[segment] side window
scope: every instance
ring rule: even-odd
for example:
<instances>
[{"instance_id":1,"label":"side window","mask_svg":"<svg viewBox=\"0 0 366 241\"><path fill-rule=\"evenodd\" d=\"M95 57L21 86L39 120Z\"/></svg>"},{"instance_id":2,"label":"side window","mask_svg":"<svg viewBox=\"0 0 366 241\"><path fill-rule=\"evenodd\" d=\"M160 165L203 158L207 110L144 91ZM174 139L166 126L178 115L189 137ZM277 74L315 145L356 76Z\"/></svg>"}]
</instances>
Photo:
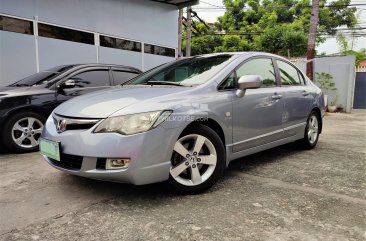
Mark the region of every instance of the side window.
<instances>
[{"instance_id":1,"label":"side window","mask_svg":"<svg viewBox=\"0 0 366 241\"><path fill-rule=\"evenodd\" d=\"M237 69L237 77L238 79L243 76L248 75L258 75L262 77L263 81L262 87L274 87L278 84L276 84L276 80L273 62L272 63L272 59L266 58L260 58L256 59L250 60Z\"/></svg>"},{"instance_id":2,"label":"side window","mask_svg":"<svg viewBox=\"0 0 366 241\"><path fill-rule=\"evenodd\" d=\"M235 71L231 73L226 79L219 87L218 89L221 90L226 90L235 89L236 87L236 78Z\"/></svg>"},{"instance_id":3,"label":"side window","mask_svg":"<svg viewBox=\"0 0 366 241\"><path fill-rule=\"evenodd\" d=\"M77 88L93 87L104 86L108 86L110 85L109 81L109 77L108 70L91 70L89 71L83 72L73 76L69 78L74 80Z\"/></svg>"},{"instance_id":4,"label":"side window","mask_svg":"<svg viewBox=\"0 0 366 241\"><path fill-rule=\"evenodd\" d=\"M289 64L283 61L279 60L277 60L278 66L280 72L281 80L281 85L285 86L294 85L301 85L304 83L303 80L302 76L296 68Z\"/></svg>"},{"instance_id":5,"label":"side window","mask_svg":"<svg viewBox=\"0 0 366 241\"><path fill-rule=\"evenodd\" d=\"M123 70L113 70L114 83L115 85L122 84L133 78L138 75L138 73L122 71Z\"/></svg>"}]
</instances>

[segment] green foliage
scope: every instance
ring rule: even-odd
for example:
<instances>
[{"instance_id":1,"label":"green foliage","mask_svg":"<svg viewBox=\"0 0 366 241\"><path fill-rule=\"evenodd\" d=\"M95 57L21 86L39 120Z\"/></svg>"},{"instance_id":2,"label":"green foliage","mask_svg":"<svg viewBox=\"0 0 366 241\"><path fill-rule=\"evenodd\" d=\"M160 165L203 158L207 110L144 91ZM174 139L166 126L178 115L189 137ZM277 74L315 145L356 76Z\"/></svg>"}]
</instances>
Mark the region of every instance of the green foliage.
<instances>
[{"instance_id":1,"label":"green foliage","mask_svg":"<svg viewBox=\"0 0 366 241\"><path fill-rule=\"evenodd\" d=\"M315 74L315 78L314 83L320 88L321 88L325 95L327 95L329 99L329 102L331 106L335 106L337 101L337 92L336 94L337 88L335 87L335 83L332 81L333 77L333 76L328 73L322 72L320 73L316 72Z\"/></svg>"},{"instance_id":2,"label":"green foliage","mask_svg":"<svg viewBox=\"0 0 366 241\"><path fill-rule=\"evenodd\" d=\"M288 52L292 57L304 56L306 52L307 38L311 13L310 4L310 0L222 0L227 10L224 15L218 18L214 29L208 30L198 24L200 33L196 33L197 36L192 38L192 55L216 52L229 51L246 51L248 50L269 52L287 56ZM356 25L355 8L344 6L350 3L350 0L338 0L326 3L326 0L320 1L319 26L319 35L316 41L321 42L326 40L320 36L325 33L335 35L337 26L346 25L350 27ZM231 34L222 36L214 35L206 35L221 32ZM326 4L336 6L334 7L321 7Z\"/></svg>"},{"instance_id":3,"label":"green foliage","mask_svg":"<svg viewBox=\"0 0 366 241\"><path fill-rule=\"evenodd\" d=\"M247 40L246 39L242 39L240 36L236 35L228 35L223 37L223 41L221 46L219 46L215 47L214 51L217 52L226 52L226 51L230 52L247 51L251 49L251 47Z\"/></svg>"},{"instance_id":4,"label":"green foliage","mask_svg":"<svg viewBox=\"0 0 366 241\"><path fill-rule=\"evenodd\" d=\"M335 83L332 81L333 77L328 73L322 72L320 73L316 72L315 75L315 79L314 83L320 88L323 90L324 94L328 95L332 92L337 90L336 86L335 88Z\"/></svg>"},{"instance_id":5,"label":"green foliage","mask_svg":"<svg viewBox=\"0 0 366 241\"><path fill-rule=\"evenodd\" d=\"M340 47L341 51L340 53L346 55L351 55L355 56L356 59L355 64L357 66L360 64L363 59L366 59L366 49L362 49L359 51L355 51L350 48L350 45L348 40L344 34L338 33L337 36L337 41Z\"/></svg>"},{"instance_id":6,"label":"green foliage","mask_svg":"<svg viewBox=\"0 0 366 241\"><path fill-rule=\"evenodd\" d=\"M341 52L345 52L349 50L349 46L348 41L344 34L340 33L338 33L336 37L336 39L341 49Z\"/></svg>"},{"instance_id":7,"label":"green foliage","mask_svg":"<svg viewBox=\"0 0 366 241\"><path fill-rule=\"evenodd\" d=\"M342 52L342 54L347 55L352 55L356 57L356 60L355 63L357 67L361 62L362 60L366 59L366 49L362 49L359 51L349 50Z\"/></svg>"},{"instance_id":8,"label":"green foliage","mask_svg":"<svg viewBox=\"0 0 366 241\"><path fill-rule=\"evenodd\" d=\"M260 36L259 41L259 45L261 50L281 55L286 55L289 50L292 56L302 56L306 53L307 35L303 32L297 31L290 26L286 25L277 25L272 28L268 29L264 34Z\"/></svg>"}]
</instances>

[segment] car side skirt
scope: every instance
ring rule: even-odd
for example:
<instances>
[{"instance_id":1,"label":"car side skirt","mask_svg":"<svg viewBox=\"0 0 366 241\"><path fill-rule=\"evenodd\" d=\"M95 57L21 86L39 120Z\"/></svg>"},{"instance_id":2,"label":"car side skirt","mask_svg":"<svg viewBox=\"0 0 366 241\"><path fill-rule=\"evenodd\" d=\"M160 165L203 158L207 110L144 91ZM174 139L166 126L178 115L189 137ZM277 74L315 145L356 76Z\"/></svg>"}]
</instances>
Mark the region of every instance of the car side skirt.
<instances>
[{"instance_id":1,"label":"car side skirt","mask_svg":"<svg viewBox=\"0 0 366 241\"><path fill-rule=\"evenodd\" d=\"M256 153L269 149L282 145L296 141L301 139L304 137L304 133L298 132L297 134L286 138L277 140L269 143L254 147L241 151L235 153L231 153L229 160L227 164L229 164L230 161L240 158ZM229 149L233 148L231 146L227 146L227 149L231 150Z\"/></svg>"}]
</instances>

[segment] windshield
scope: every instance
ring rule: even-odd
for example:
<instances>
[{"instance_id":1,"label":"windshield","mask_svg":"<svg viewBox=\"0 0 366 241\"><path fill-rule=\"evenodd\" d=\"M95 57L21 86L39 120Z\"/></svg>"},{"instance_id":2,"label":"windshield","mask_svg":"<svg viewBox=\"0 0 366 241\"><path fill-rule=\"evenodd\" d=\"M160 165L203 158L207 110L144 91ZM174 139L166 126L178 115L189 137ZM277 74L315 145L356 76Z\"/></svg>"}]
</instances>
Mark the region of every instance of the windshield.
<instances>
[{"instance_id":1,"label":"windshield","mask_svg":"<svg viewBox=\"0 0 366 241\"><path fill-rule=\"evenodd\" d=\"M209 80L221 70L225 66L232 60L233 56L226 54L224 55L219 55L207 57L196 57L184 59L165 64L157 67L131 80L126 83L128 85L173 85L190 86L203 84Z\"/></svg>"},{"instance_id":2,"label":"windshield","mask_svg":"<svg viewBox=\"0 0 366 241\"><path fill-rule=\"evenodd\" d=\"M39 72L35 74L29 76L9 86L15 86L19 87L22 86L30 86L46 84L50 81L55 77L63 72L64 72L73 67L73 65L69 65L71 66L61 66L55 67L51 69Z\"/></svg>"}]
</instances>

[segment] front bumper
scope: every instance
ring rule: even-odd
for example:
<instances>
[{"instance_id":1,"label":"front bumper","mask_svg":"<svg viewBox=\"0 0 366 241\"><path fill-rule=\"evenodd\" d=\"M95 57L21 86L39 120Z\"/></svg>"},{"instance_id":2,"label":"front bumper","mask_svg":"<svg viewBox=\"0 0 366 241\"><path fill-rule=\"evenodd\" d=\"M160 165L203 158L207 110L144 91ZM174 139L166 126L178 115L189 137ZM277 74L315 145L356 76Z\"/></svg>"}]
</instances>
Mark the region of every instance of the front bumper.
<instances>
[{"instance_id":1,"label":"front bumper","mask_svg":"<svg viewBox=\"0 0 366 241\"><path fill-rule=\"evenodd\" d=\"M115 133L92 133L93 128L86 130L69 130L62 133L57 133L55 124L51 116L46 122L42 137L49 140L56 141L61 143L61 158L71 158L71 160L64 160L71 163L76 160L81 165L77 166L64 165L45 156L44 159L52 166L64 172L76 175L94 179L122 182L140 185L164 181L169 178L169 172L171 165L170 160L174 145L180 134L180 129L165 128L161 125L154 129L143 133L133 135L125 136ZM113 170L104 170L98 169L99 160L106 158L130 158L130 164L127 169Z\"/></svg>"}]
</instances>

